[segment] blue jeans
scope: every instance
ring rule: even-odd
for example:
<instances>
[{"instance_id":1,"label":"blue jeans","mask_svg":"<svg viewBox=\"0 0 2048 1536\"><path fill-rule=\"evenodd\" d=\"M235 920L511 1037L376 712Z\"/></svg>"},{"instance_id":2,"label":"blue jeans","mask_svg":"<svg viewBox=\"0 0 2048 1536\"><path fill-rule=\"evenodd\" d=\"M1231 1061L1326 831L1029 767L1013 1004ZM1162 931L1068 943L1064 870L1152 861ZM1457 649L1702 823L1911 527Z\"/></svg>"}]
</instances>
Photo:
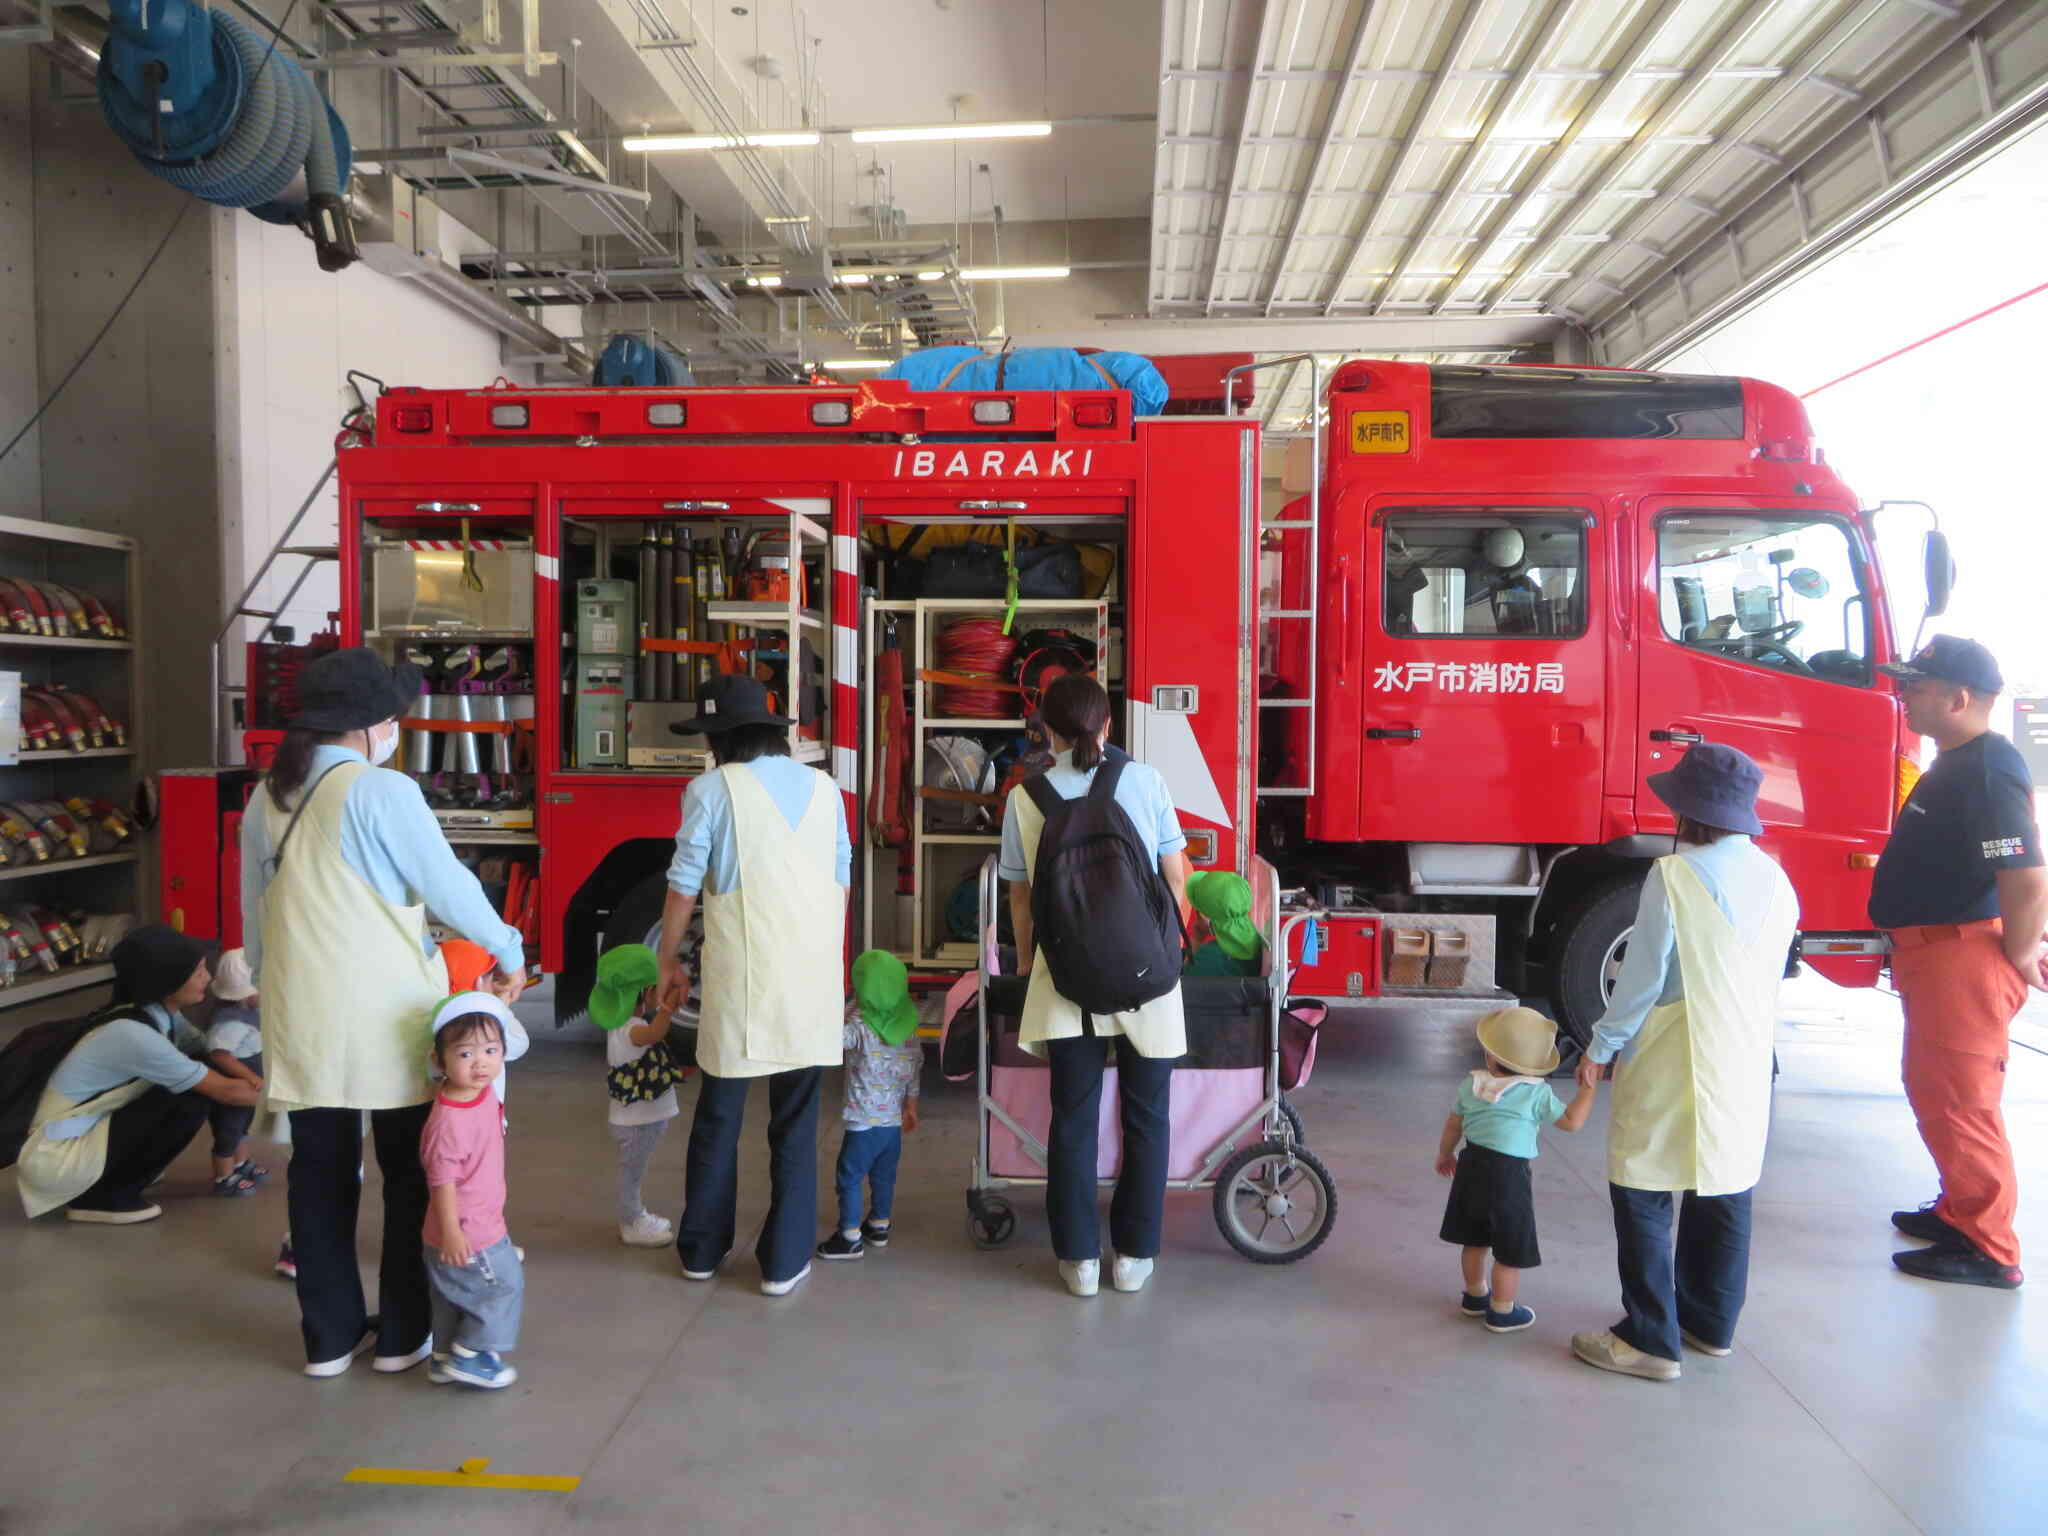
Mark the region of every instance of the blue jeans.
<instances>
[{"instance_id":1,"label":"blue jeans","mask_svg":"<svg viewBox=\"0 0 2048 1536\"><path fill-rule=\"evenodd\" d=\"M1053 1247L1057 1258L1071 1262L1100 1258L1100 1233L1097 1209L1099 1117L1108 1041L1086 1035L1048 1041L1052 1108L1048 1145L1046 1200ZM1154 1259L1160 1251L1164 1195L1170 1157L1170 1089L1177 1058L1148 1058L1139 1054L1126 1036L1113 1037L1119 1074L1122 1157L1110 1211L1111 1239L1119 1256Z\"/></svg>"},{"instance_id":2,"label":"blue jeans","mask_svg":"<svg viewBox=\"0 0 2048 1536\"><path fill-rule=\"evenodd\" d=\"M855 1231L862 1225L863 1211L862 1186L865 1180L872 1194L872 1217L882 1221L890 1220L902 1144L901 1126L846 1128L838 1156L836 1179L839 1208L839 1231Z\"/></svg>"},{"instance_id":3,"label":"blue jeans","mask_svg":"<svg viewBox=\"0 0 2048 1536\"><path fill-rule=\"evenodd\" d=\"M755 1249L764 1279L775 1283L791 1279L807 1267L816 1238L817 1181L815 1147L822 1068L796 1068L766 1076L769 1104L770 1208ZM685 1204L677 1235L678 1254L686 1272L714 1270L735 1241L739 1143L745 1103L753 1078L723 1078L699 1071L697 1103L687 1152Z\"/></svg>"},{"instance_id":4,"label":"blue jeans","mask_svg":"<svg viewBox=\"0 0 2048 1536\"><path fill-rule=\"evenodd\" d=\"M1681 1328L1709 1345L1731 1346L1746 1294L1752 1223L1751 1191L1711 1198L1685 1191L1679 1212L1675 1257L1672 1234L1672 1193L1610 1185L1625 1316L1612 1330L1616 1336L1646 1354L1673 1361L1681 1359Z\"/></svg>"},{"instance_id":5,"label":"blue jeans","mask_svg":"<svg viewBox=\"0 0 2048 1536\"><path fill-rule=\"evenodd\" d=\"M433 1342L437 1352L447 1355L456 1344L474 1352L505 1353L517 1348L524 1290L523 1266L508 1235L489 1247L473 1254L468 1265L457 1267L442 1262L437 1253L428 1253L427 1268L432 1290Z\"/></svg>"}]
</instances>

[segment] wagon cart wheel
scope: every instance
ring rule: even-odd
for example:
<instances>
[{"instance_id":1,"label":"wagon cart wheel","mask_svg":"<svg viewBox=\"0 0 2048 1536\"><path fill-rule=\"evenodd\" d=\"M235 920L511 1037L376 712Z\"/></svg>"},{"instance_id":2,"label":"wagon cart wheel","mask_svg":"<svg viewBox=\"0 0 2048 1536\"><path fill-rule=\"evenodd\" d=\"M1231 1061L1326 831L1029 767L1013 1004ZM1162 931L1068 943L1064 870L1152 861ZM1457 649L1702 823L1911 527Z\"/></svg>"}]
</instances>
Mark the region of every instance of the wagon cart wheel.
<instances>
[{"instance_id":1,"label":"wagon cart wheel","mask_svg":"<svg viewBox=\"0 0 2048 1536\"><path fill-rule=\"evenodd\" d=\"M1299 1144L1292 1147L1270 1140L1253 1145L1230 1159L1217 1176L1213 1199L1215 1219L1226 1240L1246 1258L1264 1265L1299 1261L1325 1242L1333 1226L1338 1202L1332 1178L1321 1161Z\"/></svg>"},{"instance_id":2,"label":"wagon cart wheel","mask_svg":"<svg viewBox=\"0 0 2048 1536\"><path fill-rule=\"evenodd\" d=\"M967 1225L970 1238L978 1248L986 1250L1003 1246L1014 1236L1017 1224L1015 1213L1009 1202L1001 1196L986 1195L970 1190L967 1195L968 1209Z\"/></svg>"},{"instance_id":3,"label":"wagon cart wheel","mask_svg":"<svg viewBox=\"0 0 2048 1536\"><path fill-rule=\"evenodd\" d=\"M1279 1112L1291 1128L1294 1141L1299 1146L1306 1146L1306 1135L1304 1121L1299 1111L1284 1094L1279 1097Z\"/></svg>"}]
</instances>

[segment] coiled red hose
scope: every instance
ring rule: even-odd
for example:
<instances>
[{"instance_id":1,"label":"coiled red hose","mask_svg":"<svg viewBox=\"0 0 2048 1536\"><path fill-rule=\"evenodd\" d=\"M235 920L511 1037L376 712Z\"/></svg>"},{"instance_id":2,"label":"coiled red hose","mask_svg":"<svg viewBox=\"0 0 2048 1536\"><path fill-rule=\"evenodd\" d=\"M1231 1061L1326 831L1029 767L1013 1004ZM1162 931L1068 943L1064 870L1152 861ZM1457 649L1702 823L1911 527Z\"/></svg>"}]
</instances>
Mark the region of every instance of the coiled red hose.
<instances>
[{"instance_id":1,"label":"coiled red hose","mask_svg":"<svg viewBox=\"0 0 2048 1536\"><path fill-rule=\"evenodd\" d=\"M934 644L938 669L989 680L990 684L1011 682L1016 638L1003 633L1001 622L993 617L971 617L955 621L941 630ZM1016 691L1006 688L950 684L936 686L934 704L941 717L953 718L1002 719L1016 716L1021 708Z\"/></svg>"}]
</instances>

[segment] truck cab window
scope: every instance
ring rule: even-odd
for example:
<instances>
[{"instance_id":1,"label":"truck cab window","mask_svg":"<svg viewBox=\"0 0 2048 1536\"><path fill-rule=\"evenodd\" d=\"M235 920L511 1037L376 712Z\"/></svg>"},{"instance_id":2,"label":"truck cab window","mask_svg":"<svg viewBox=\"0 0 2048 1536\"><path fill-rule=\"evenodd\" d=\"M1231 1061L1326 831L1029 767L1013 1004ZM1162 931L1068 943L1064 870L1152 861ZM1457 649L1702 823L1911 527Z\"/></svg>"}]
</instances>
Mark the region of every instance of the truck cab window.
<instances>
[{"instance_id":1,"label":"truck cab window","mask_svg":"<svg viewBox=\"0 0 2048 1536\"><path fill-rule=\"evenodd\" d=\"M1581 521L1573 516L1457 512L1403 512L1390 515L1384 521L1384 626L1388 635L1566 638L1584 633L1585 538Z\"/></svg>"},{"instance_id":2,"label":"truck cab window","mask_svg":"<svg viewBox=\"0 0 2048 1536\"><path fill-rule=\"evenodd\" d=\"M1809 515L1700 512L1668 517L1658 523L1659 604L1664 633L1682 644L1752 664L1854 686L1870 686L1869 609L1860 562L1844 528L1834 521Z\"/></svg>"}]
</instances>

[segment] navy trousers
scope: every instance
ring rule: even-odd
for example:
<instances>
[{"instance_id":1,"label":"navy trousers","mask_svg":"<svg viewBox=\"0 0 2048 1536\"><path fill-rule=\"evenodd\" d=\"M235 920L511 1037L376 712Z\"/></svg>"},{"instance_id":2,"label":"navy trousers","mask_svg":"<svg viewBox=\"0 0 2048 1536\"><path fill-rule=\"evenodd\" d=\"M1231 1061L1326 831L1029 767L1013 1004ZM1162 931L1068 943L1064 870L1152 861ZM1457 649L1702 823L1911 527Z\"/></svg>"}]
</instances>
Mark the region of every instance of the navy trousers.
<instances>
[{"instance_id":1,"label":"navy trousers","mask_svg":"<svg viewBox=\"0 0 2048 1536\"><path fill-rule=\"evenodd\" d=\"M1611 1330L1618 1338L1649 1355L1677 1362L1681 1356L1681 1329L1717 1348L1731 1346L1746 1294L1752 1224L1752 1191L1712 1197L1683 1193L1674 1250L1672 1230L1672 1193L1610 1186L1617 1241L1618 1265L1626 1317Z\"/></svg>"},{"instance_id":2,"label":"navy trousers","mask_svg":"<svg viewBox=\"0 0 2048 1536\"><path fill-rule=\"evenodd\" d=\"M878 1126L861 1129L848 1128L843 1134L836 1170L839 1230L843 1232L859 1230L863 1219L863 1184L872 1195L872 1217L885 1222L892 1217L893 1199L903 1140L902 1126Z\"/></svg>"},{"instance_id":3,"label":"navy trousers","mask_svg":"<svg viewBox=\"0 0 2048 1536\"><path fill-rule=\"evenodd\" d=\"M345 1356L362 1337L368 1315L356 1249L362 1151L361 1110L346 1108L316 1108L291 1111L292 1147L287 1189L291 1239L298 1266L296 1283L307 1361L317 1363ZM384 1187L378 1310L380 1321L377 1354L391 1356L411 1354L431 1333L431 1300L424 1255L423 1227L430 1199L419 1144L432 1103L371 1112L371 1128Z\"/></svg>"},{"instance_id":4,"label":"navy trousers","mask_svg":"<svg viewBox=\"0 0 2048 1536\"><path fill-rule=\"evenodd\" d=\"M1106 1064L1105 1039L1085 1035L1046 1042L1051 1069L1051 1124L1048 1149L1047 1211L1055 1255L1067 1263L1100 1258L1100 1233L1096 1207L1100 1101ZM1152 1259L1159 1253L1170 1142L1170 1087L1176 1059L1140 1056L1126 1036L1114 1037L1119 1075L1122 1160L1111 1208L1111 1240L1118 1255Z\"/></svg>"},{"instance_id":5,"label":"navy trousers","mask_svg":"<svg viewBox=\"0 0 2048 1536\"><path fill-rule=\"evenodd\" d=\"M817 1220L816 1135L822 1068L808 1067L768 1075L771 1205L755 1251L765 1281L780 1282L793 1278L810 1262ZM677 1248L684 1269L698 1274L715 1269L735 1241L739 1145L750 1078L721 1078L700 1070L698 1096L687 1153L685 1207L678 1227Z\"/></svg>"}]
</instances>

